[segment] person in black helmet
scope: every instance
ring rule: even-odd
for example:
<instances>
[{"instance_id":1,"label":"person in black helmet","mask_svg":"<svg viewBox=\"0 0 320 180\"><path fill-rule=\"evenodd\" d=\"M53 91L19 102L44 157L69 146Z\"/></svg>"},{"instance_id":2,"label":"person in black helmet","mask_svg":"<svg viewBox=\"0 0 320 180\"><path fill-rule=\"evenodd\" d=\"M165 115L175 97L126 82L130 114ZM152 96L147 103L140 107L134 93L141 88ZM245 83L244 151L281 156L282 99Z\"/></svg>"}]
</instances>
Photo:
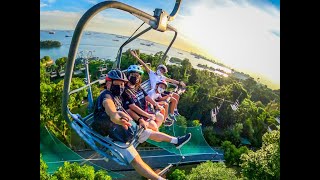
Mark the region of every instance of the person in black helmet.
<instances>
[{"instance_id":1,"label":"person in black helmet","mask_svg":"<svg viewBox=\"0 0 320 180\"><path fill-rule=\"evenodd\" d=\"M125 143L133 139L135 133L138 131L138 125L134 122L130 116L122 106L121 96L124 91L125 83L128 81L124 73L119 70L111 70L107 75L105 88L100 94L95 104L94 111L94 120L91 126L95 131L103 136L109 135L109 137L116 141L119 141ZM155 173L141 158L141 157L133 145L132 145L125 149L114 147L118 151L122 154L125 159L130 163L139 174L149 179L155 179L153 180L164 179ZM139 137L138 141L141 143L145 141L149 138L150 139L158 142L162 142L162 141L171 143L175 145L177 149L181 148L185 144L191 139L191 133L186 134L185 136L177 137L173 137L166 134L148 129L147 128L143 119L139 119L139 125L145 128Z\"/></svg>"}]
</instances>

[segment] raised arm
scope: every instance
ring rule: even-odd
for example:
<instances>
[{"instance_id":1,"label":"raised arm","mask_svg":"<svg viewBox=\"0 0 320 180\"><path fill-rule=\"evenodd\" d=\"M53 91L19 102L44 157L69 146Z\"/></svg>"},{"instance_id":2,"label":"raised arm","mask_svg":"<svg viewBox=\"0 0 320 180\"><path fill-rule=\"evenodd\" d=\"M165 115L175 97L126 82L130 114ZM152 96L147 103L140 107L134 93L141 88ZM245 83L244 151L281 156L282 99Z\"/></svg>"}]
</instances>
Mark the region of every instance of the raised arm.
<instances>
[{"instance_id":1,"label":"raised arm","mask_svg":"<svg viewBox=\"0 0 320 180\"><path fill-rule=\"evenodd\" d=\"M149 65L147 65L140 59L135 51L131 50L130 51L131 55L136 58L138 62L142 65L143 65L149 75L150 69L148 66Z\"/></svg>"},{"instance_id":2,"label":"raised arm","mask_svg":"<svg viewBox=\"0 0 320 180\"><path fill-rule=\"evenodd\" d=\"M121 125L126 129L128 129L129 125L130 127L131 125L129 122L132 118L128 115L125 113L121 111L117 111L114 103L111 96L109 95L107 95L106 98L103 103L106 113L108 114L112 122L115 122L113 123Z\"/></svg>"},{"instance_id":3,"label":"raised arm","mask_svg":"<svg viewBox=\"0 0 320 180\"><path fill-rule=\"evenodd\" d=\"M172 83L178 85L182 85L180 86L185 87L186 86L184 82L182 81L178 81L170 78L164 77L167 79L165 79L167 82Z\"/></svg>"}]
</instances>

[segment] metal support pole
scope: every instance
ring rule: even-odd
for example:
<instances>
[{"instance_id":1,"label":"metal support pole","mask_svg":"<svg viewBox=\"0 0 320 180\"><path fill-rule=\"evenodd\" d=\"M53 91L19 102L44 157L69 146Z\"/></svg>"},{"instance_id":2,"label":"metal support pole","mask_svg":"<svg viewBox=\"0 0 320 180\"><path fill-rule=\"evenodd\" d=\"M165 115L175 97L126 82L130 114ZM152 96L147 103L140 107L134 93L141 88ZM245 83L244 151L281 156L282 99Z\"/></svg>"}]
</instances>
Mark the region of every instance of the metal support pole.
<instances>
[{"instance_id":1,"label":"metal support pole","mask_svg":"<svg viewBox=\"0 0 320 180\"><path fill-rule=\"evenodd\" d=\"M84 59L85 71L86 81L86 85L90 84L90 80L89 65L88 65L89 63L88 58L86 58ZM93 106L93 99L91 87L92 86L88 86L88 109L89 111L92 110Z\"/></svg>"}]
</instances>

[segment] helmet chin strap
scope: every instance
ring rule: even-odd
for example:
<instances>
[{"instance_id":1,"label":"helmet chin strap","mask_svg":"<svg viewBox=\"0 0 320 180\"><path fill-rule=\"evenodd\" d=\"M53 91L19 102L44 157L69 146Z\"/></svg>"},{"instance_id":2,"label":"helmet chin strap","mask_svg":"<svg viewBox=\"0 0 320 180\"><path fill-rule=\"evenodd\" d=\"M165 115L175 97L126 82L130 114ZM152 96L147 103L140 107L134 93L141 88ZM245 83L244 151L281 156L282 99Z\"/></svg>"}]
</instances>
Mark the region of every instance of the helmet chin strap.
<instances>
[{"instance_id":1,"label":"helmet chin strap","mask_svg":"<svg viewBox=\"0 0 320 180\"><path fill-rule=\"evenodd\" d=\"M110 81L106 81L106 89L110 91L111 87L113 84L113 80L111 80L111 84L110 83L108 87L107 83L109 82L110 82Z\"/></svg>"}]
</instances>

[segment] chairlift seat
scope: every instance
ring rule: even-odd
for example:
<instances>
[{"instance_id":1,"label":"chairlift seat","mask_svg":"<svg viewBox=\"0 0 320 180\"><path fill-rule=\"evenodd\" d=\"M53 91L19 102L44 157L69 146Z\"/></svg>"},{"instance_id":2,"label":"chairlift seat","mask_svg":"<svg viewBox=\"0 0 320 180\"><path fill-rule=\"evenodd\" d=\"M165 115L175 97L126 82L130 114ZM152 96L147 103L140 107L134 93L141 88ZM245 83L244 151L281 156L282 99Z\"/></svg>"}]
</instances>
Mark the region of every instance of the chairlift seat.
<instances>
[{"instance_id":1,"label":"chairlift seat","mask_svg":"<svg viewBox=\"0 0 320 180\"><path fill-rule=\"evenodd\" d=\"M233 111L236 111L238 108L236 105L232 104L230 105Z\"/></svg>"}]
</instances>

